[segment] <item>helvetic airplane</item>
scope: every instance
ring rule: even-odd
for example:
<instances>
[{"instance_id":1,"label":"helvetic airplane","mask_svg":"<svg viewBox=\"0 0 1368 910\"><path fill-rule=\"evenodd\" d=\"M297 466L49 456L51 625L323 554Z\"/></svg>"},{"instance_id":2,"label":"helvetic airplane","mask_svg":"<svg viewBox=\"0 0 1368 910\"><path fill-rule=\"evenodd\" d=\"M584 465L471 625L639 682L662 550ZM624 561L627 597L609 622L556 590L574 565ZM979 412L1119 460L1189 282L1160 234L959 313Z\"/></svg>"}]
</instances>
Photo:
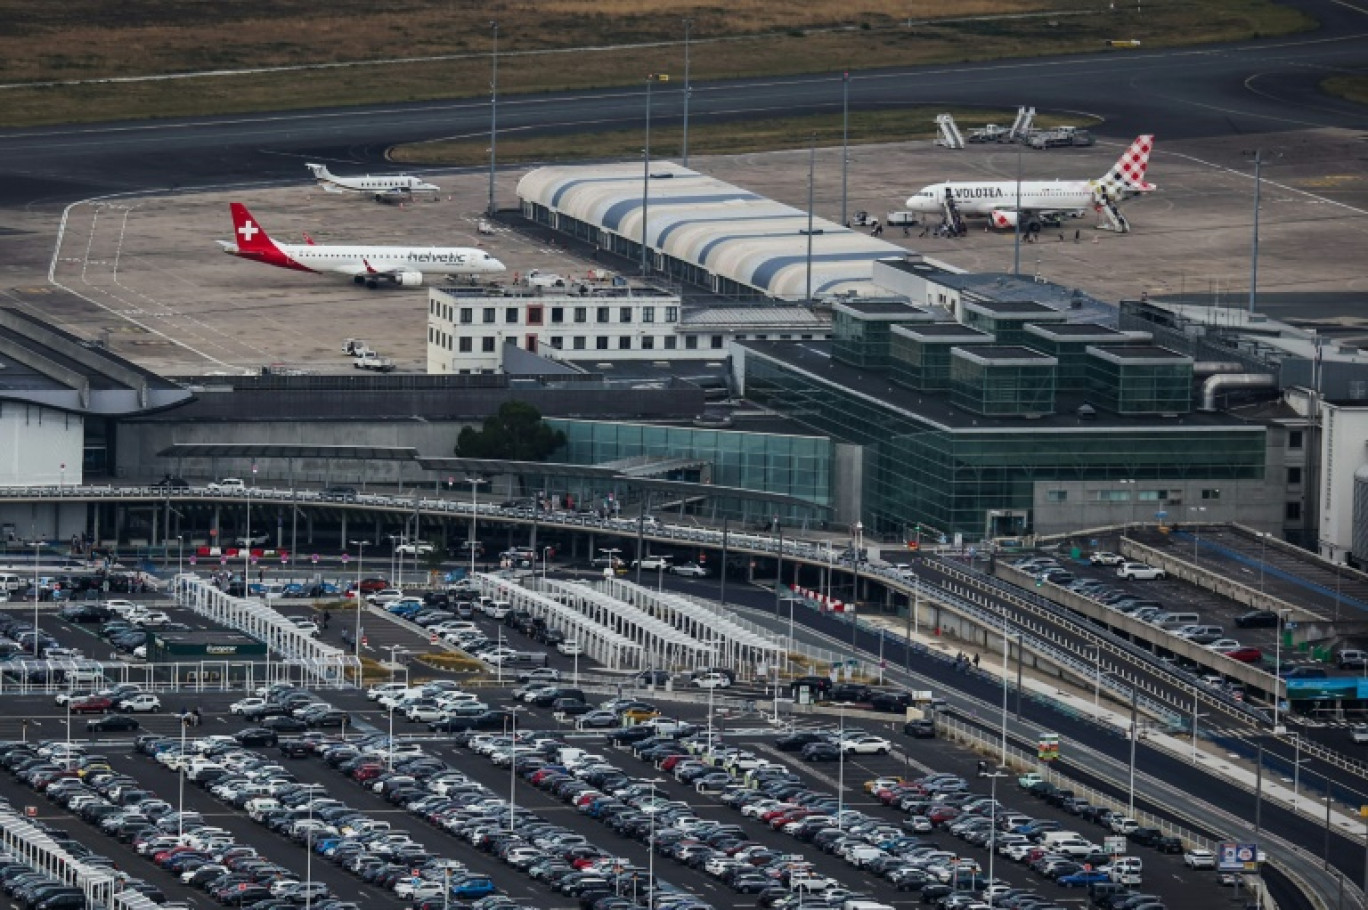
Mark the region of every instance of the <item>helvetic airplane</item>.
<instances>
[{"instance_id":1,"label":"helvetic airplane","mask_svg":"<svg viewBox=\"0 0 1368 910\"><path fill-rule=\"evenodd\" d=\"M1023 231L1038 231L1044 222L1056 222L1062 218L1079 216L1089 207L1110 208L1118 230L1128 230L1128 225L1116 207L1121 202L1155 191L1158 187L1144 180L1154 140L1153 135L1141 135L1135 140L1105 176L1092 180L1021 181L1018 193L1018 181L946 182L925 187L906 200L906 209L923 214L943 214L945 197L950 194L959 213L964 216L988 217L995 228L1014 228L1020 219Z\"/></svg>"},{"instance_id":2,"label":"helvetic airplane","mask_svg":"<svg viewBox=\"0 0 1368 910\"><path fill-rule=\"evenodd\" d=\"M441 188L409 175L391 175L351 177L342 177L332 174L324 164L307 163L306 167L311 171L321 187L327 192L368 194L378 202L398 202L411 200L418 193L433 194L434 201Z\"/></svg>"},{"instance_id":3,"label":"helvetic airplane","mask_svg":"<svg viewBox=\"0 0 1368 910\"><path fill-rule=\"evenodd\" d=\"M415 288L423 284L423 269L443 274L491 273L505 271L504 265L485 251L475 248L317 245L310 240L305 244L276 244L242 203L230 203L235 235L235 242L217 241L227 254L279 267L308 272L345 274L356 284L376 288L382 283Z\"/></svg>"}]
</instances>

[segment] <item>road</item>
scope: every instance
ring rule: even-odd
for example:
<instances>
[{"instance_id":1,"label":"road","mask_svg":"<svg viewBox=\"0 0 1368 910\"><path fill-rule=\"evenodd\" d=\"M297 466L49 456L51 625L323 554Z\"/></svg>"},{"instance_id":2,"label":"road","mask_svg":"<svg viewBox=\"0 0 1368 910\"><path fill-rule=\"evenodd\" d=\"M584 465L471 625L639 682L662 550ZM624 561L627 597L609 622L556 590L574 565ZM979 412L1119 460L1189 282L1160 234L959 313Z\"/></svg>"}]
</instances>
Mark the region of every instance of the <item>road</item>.
<instances>
[{"instance_id":1,"label":"road","mask_svg":"<svg viewBox=\"0 0 1368 910\"><path fill-rule=\"evenodd\" d=\"M1368 120L1362 107L1322 95L1315 86L1327 74L1360 65L1368 55L1368 6L1334 0L1299 0L1291 4L1320 20L1322 28L1307 34L1210 47L1167 50L1134 49L1076 56L879 70L858 73L851 81L850 104L860 111L899 105L1033 105L1040 109L1083 112L1107 118L1102 132L1117 140L1152 131L1167 139L1264 134L1324 127L1362 128ZM55 204L102 194L299 181L306 159L381 165L391 145L443 137L481 136L489 126L489 105L482 99L121 123L33 128L0 132L0 206ZM693 84L691 122L724 122L783 114L831 112L841 107L841 80L834 75L741 80ZM498 104L500 131L521 134L633 128L644 118L644 88L507 97ZM657 91L652 118L667 124L680 115L672 107L682 95Z\"/></svg>"}]
</instances>

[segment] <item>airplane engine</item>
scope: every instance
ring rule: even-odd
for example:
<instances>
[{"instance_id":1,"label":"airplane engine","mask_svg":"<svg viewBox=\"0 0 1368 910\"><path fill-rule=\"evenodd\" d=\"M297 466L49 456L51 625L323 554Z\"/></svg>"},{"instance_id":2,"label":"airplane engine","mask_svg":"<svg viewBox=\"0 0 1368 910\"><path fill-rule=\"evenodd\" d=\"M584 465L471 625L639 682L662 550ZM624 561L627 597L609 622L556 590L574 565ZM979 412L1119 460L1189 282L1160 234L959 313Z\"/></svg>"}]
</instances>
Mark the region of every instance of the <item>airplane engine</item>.
<instances>
[{"instance_id":1,"label":"airplane engine","mask_svg":"<svg viewBox=\"0 0 1368 910\"><path fill-rule=\"evenodd\" d=\"M423 285L423 273L415 271L403 271L395 274L394 279L395 284L402 287L417 287Z\"/></svg>"},{"instance_id":2,"label":"airplane engine","mask_svg":"<svg viewBox=\"0 0 1368 910\"><path fill-rule=\"evenodd\" d=\"M1015 211L993 210L990 216L993 227L1000 229L1014 228L1018 221L1018 213Z\"/></svg>"},{"instance_id":3,"label":"airplane engine","mask_svg":"<svg viewBox=\"0 0 1368 910\"><path fill-rule=\"evenodd\" d=\"M1039 232L1042 228L1042 222L1040 218L1028 213L1023 219L1018 212L1011 210L993 210L990 215L992 226L999 229L1011 229L1016 227L1019 220L1021 233L1032 233Z\"/></svg>"}]
</instances>

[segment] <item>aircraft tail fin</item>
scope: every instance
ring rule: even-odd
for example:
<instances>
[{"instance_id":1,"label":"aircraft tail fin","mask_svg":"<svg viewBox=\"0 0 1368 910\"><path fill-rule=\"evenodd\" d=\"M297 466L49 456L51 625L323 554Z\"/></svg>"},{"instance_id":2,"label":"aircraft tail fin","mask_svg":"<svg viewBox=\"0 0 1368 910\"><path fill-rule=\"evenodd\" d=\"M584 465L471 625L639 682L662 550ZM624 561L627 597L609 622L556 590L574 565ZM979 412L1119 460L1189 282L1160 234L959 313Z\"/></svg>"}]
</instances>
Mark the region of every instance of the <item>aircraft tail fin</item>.
<instances>
[{"instance_id":1,"label":"aircraft tail fin","mask_svg":"<svg viewBox=\"0 0 1368 910\"><path fill-rule=\"evenodd\" d=\"M1139 135L1120 157L1105 176L1098 181L1114 198L1153 191L1156 187L1145 180L1149 159L1154 143L1154 135Z\"/></svg>"},{"instance_id":2,"label":"aircraft tail fin","mask_svg":"<svg viewBox=\"0 0 1368 910\"><path fill-rule=\"evenodd\" d=\"M230 207L234 229L234 235L238 251L242 253L258 253L278 250L277 246L270 238L264 228L260 227L255 218L242 203L232 202Z\"/></svg>"},{"instance_id":3,"label":"aircraft tail fin","mask_svg":"<svg viewBox=\"0 0 1368 910\"><path fill-rule=\"evenodd\" d=\"M326 165L314 163L307 163L306 166L315 177L320 180L332 177Z\"/></svg>"}]
</instances>

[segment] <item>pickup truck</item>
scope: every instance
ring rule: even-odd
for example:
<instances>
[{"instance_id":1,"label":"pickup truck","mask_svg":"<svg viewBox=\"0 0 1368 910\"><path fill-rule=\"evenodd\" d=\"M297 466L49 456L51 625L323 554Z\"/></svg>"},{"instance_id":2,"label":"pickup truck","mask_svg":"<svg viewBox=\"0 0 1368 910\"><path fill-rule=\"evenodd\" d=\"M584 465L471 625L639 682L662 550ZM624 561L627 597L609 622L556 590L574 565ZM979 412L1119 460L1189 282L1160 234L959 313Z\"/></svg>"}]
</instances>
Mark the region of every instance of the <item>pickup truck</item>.
<instances>
[{"instance_id":1,"label":"pickup truck","mask_svg":"<svg viewBox=\"0 0 1368 910\"><path fill-rule=\"evenodd\" d=\"M395 370L395 365L391 359L381 357L373 351L368 350L358 355L353 364L355 368L387 373Z\"/></svg>"}]
</instances>

